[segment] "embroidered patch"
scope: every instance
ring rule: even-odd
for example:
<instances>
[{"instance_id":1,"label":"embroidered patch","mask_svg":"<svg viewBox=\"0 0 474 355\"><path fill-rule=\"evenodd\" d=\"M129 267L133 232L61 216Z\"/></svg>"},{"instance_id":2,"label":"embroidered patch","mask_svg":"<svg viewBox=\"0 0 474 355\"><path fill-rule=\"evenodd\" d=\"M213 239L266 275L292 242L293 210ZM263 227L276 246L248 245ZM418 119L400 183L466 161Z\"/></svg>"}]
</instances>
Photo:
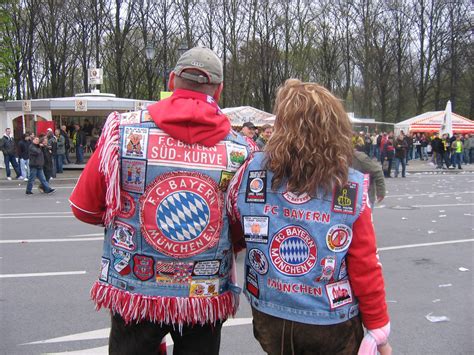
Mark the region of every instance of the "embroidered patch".
<instances>
[{"instance_id":1,"label":"embroidered patch","mask_svg":"<svg viewBox=\"0 0 474 355\"><path fill-rule=\"evenodd\" d=\"M146 172L146 161L142 160L128 159L121 159L121 173L122 189L129 192L138 193L143 193L145 188Z\"/></svg>"},{"instance_id":2,"label":"embroidered patch","mask_svg":"<svg viewBox=\"0 0 474 355\"><path fill-rule=\"evenodd\" d=\"M125 127L123 134L122 156L127 157L141 159L145 159L146 157L148 137L148 128L140 127Z\"/></svg>"},{"instance_id":3,"label":"embroidered patch","mask_svg":"<svg viewBox=\"0 0 474 355\"><path fill-rule=\"evenodd\" d=\"M177 262L165 262L157 261L155 269L156 269L156 282L160 284L189 284L191 280L191 275L193 268L193 263Z\"/></svg>"},{"instance_id":4,"label":"embroidered patch","mask_svg":"<svg viewBox=\"0 0 474 355\"><path fill-rule=\"evenodd\" d=\"M148 111L149 110L143 110L142 113L141 118L141 122L148 122L153 121L152 117Z\"/></svg>"},{"instance_id":5,"label":"embroidered patch","mask_svg":"<svg viewBox=\"0 0 474 355\"><path fill-rule=\"evenodd\" d=\"M268 243L268 235L269 217L263 216L243 216L244 232L245 239L247 242L264 243Z\"/></svg>"},{"instance_id":6,"label":"embroidered patch","mask_svg":"<svg viewBox=\"0 0 474 355\"><path fill-rule=\"evenodd\" d=\"M149 142L147 156L148 160L148 164L153 165L180 167L178 168L188 167L192 169L217 170L227 170L227 156L225 143L221 142L212 147L208 147L198 144L186 144L179 140L172 137L166 133L158 129L151 129L149 133Z\"/></svg>"},{"instance_id":7,"label":"embroidered patch","mask_svg":"<svg viewBox=\"0 0 474 355\"><path fill-rule=\"evenodd\" d=\"M126 192L122 190L120 194L120 198L121 202L120 205L120 209L117 214L118 217L125 218L129 218L133 216L135 212L135 202L132 196Z\"/></svg>"},{"instance_id":8,"label":"embroidered patch","mask_svg":"<svg viewBox=\"0 0 474 355\"><path fill-rule=\"evenodd\" d=\"M99 280L106 282L108 281L109 268L110 264L110 260L106 258L102 257L101 261L101 265L99 277Z\"/></svg>"},{"instance_id":9,"label":"embroidered patch","mask_svg":"<svg viewBox=\"0 0 474 355\"><path fill-rule=\"evenodd\" d=\"M235 173L233 173L226 171L222 171L221 174L219 183L219 187L221 191L226 191L231 180Z\"/></svg>"},{"instance_id":10,"label":"embroidered patch","mask_svg":"<svg viewBox=\"0 0 474 355\"><path fill-rule=\"evenodd\" d=\"M150 256L135 254L133 257L133 273L138 279L142 281L146 281L150 279L154 276L154 259Z\"/></svg>"},{"instance_id":11,"label":"embroidered patch","mask_svg":"<svg viewBox=\"0 0 474 355\"><path fill-rule=\"evenodd\" d=\"M119 274L123 276L128 275L131 271L130 263L131 257L131 253L119 249L113 248L112 249L112 254L114 257L114 268Z\"/></svg>"},{"instance_id":12,"label":"embroidered patch","mask_svg":"<svg viewBox=\"0 0 474 355\"><path fill-rule=\"evenodd\" d=\"M135 229L131 225L118 221L115 222L114 232L111 241L113 246L119 247L125 249L129 251L134 251L136 248L136 244L134 238L135 233Z\"/></svg>"},{"instance_id":13,"label":"embroidered patch","mask_svg":"<svg viewBox=\"0 0 474 355\"><path fill-rule=\"evenodd\" d=\"M335 190L333 195L332 210L334 212L354 215L356 212L356 207L358 192L358 184L353 182L349 182L344 188Z\"/></svg>"},{"instance_id":14,"label":"embroidered patch","mask_svg":"<svg viewBox=\"0 0 474 355\"><path fill-rule=\"evenodd\" d=\"M255 270L253 269L248 265L246 267L246 288L248 292L252 295L257 298L259 298L259 291L258 276Z\"/></svg>"},{"instance_id":15,"label":"embroidered patch","mask_svg":"<svg viewBox=\"0 0 474 355\"><path fill-rule=\"evenodd\" d=\"M212 279L208 280L191 280L190 292L189 297L211 297L219 295L219 279Z\"/></svg>"},{"instance_id":16,"label":"embroidered patch","mask_svg":"<svg viewBox=\"0 0 474 355\"><path fill-rule=\"evenodd\" d=\"M347 271L346 262L345 258L344 258L341 263L340 269L339 271L338 280L341 280L347 277Z\"/></svg>"},{"instance_id":17,"label":"embroidered patch","mask_svg":"<svg viewBox=\"0 0 474 355\"><path fill-rule=\"evenodd\" d=\"M218 274L220 266L220 261L218 260L207 260L203 261L195 261L194 266L192 274L195 276L212 276Z\"/></svg>"},{"instance_id":18,"label":"embroidered patch","mask_svg":"<svg viewBox=\"0 0 474 355\"><path fill-rule=\"evenodd\" d=\"M120 125L136 124L140 123L140 121L141 111L133 111L135 112L122 113L120 116Z\"/></svg>"},{"instance_id":19,"label":"embroidered patch","mask_svg":"<svg viewBox=\"0 0 474 355\"><path fill-rule=\"evenodd\" d=\"M248 253L248 259L250 264L256 272L262 275L265 275L268 271L268 265L269 267L268 261L265 255L261 250L257 249L251 249Z\"/></svg>"},{"instance_id":20,"label":"embroidered patch","mask_svg":"<svg viewBox=\"0 0 474 355\"><path fill-rule=\"evenodd\" d=\"M348 280L343 280L338 282L326 285L326 291L329 301L331 310L343 306L352 302L352 293L350 285Z\"/></svg>"},{"instance_id":21,"label":"embroidered patch","mask_svg":"<svg viewBox=\"0 0 474 355\"><path fill-rule=\"evenodd\" d=\"M306 230L299 226L291 225L283 228L273 236L270 246L270 257L272 263L278 271L285 275L292 276L299 276L307 274L315 266L317 259L317 247L315 242L311 236Z\"/></svg>"},{"instance_id":22,"label":"embroidered patch","mask_svg":"<svg viewBox=\"0 0 474 355\"><path fill-rule=\"evenodd\" d=\"M293 204L297 204L297 205L306 203L307 202L311 200L310 194L304 193L300 195L297 195L291 192L287 191L283 194L284 199Z\"/></svg>"},{"instance_id":23,"label":"embroidered patch","mask_svg":"<svg viewBox=\"0 0 474 355\"><path fill-rule=\"evenodd\" d=\"M320 264L322 267L322 272L320 276L315 280L318 282L325 281L330 282L334 281L334 274L336 266L336 257L331 255L326 257L325 257L321 260Z\"/></svg>"},{"instance_id":24,"label":"embroidered patch","mask_svg":"<svg viewBox=\"0 0 474 355\"><path fill-rule=\"evenodd\" d=\"M267 285L266 283L267 288L271 288L283 293L300 294L304 294L313 296L318 297L322 297L322 290L320 286L313 286L299 283L295 283L287 282L277 279L267 278Z\"/></svg>"},{"instance_id":25,"label":"embroidered patch","mask_svg":"<svg viewBox=\"0 0 474 355\"><path fill-rule=\"evenodd\" d=\"M338 224L331 227L328 232L326 236L326 242L327 246L331 251L336 252L340 252L344 251L348 249L352 239L352 229L346 225L342 224Z\"/></svg>"},{"instance_id":26,"label":"embroidered patch","mask_svg":"<svg viewBox=\"0 0 474 355\"><path fill-rule=\"evenodd\" d=\"M235 142L226 141L227 161L227 169L233 172L237 171L238 169L244 162L247 158L248 154L246 147L244 145L233 143Z\"/></svg>"},{"instance_id":27,"label":"embroidered patch","mask_svg":"<svg viewBox=\"0 0 474 355\"><path fill-rule=\"evenodd\" d=\"M246 193L246 203L266 203L266 189L267 181L266 174L267 174L265 170L259 170L257 171L249 171L248 176L247 186Z\"/></svg>"},{"instance_id":28,"label":"embroidered patch","mask_svg":"<svg viewBox=\"0 0 474 355\"><path fill-rule=\"evenodd\" d=\"M192 172L171 172L160 176L148 185L147 189L140 199L141 210L140 215L140 221L142 232L147 242L159 252L178 258L184 258L199 254L215 246L218 242L222 227L223 195L214 180L203 174Z\"/></svg>"}]
</instances>

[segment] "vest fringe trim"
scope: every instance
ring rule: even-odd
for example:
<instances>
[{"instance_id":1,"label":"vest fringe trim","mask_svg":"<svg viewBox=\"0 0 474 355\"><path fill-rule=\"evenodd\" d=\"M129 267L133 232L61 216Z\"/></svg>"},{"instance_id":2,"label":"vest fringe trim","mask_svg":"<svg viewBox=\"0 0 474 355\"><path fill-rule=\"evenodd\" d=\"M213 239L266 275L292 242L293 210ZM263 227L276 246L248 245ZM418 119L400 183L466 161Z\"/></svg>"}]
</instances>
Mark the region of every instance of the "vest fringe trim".
<instances>
[{"instance_id":1,"label":"vest fringe trim","mask_svg":"<svg viewBox=\"0 0 474 355\"><path fill-rule=\"evenodd\" d=\"M119 132L120 116L118 112L113 112L108 116L101 135L98 142L98 147L100 153L99 158L99 171L104 175L107 188L106 193L106 211L104 217L104 224L106 227L111 226L120 208L120 183L119 160Z\"/></svg>"},{"instance_id":2,"label":"vest fringe trim","mask_svg":"<svg viewBox=\"0 0 474 355\"><path fill-rule=\"evenodd\" d=\"M114 314L117 313L128 323L133 321L138 322L142 320L146 320L157 323L172 324L178 325L180 329L183 325L190 324L199 324L203 325L207 323L215 324L219 320L225 320L230 316L234 316L237 309L236 297L230 290L218 296L198 298L199 297L174 297L146 296L138 294L134 294L97 281L92 287L90 295L96 306L97 311L103 307L111 310Z\"/></svg>"}]
</instances>

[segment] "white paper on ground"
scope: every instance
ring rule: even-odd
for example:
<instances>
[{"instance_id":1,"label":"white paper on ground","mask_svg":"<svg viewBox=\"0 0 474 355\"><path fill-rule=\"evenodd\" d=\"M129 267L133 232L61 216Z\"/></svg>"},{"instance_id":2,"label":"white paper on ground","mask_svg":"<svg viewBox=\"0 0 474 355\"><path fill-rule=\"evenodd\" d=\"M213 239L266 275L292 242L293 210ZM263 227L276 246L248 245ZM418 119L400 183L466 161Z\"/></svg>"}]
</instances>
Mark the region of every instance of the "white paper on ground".
<instances>
[{"instance_id":1,"label":"white paper on ground","mask_svg":"<svg viewBox=\"0 0 474 355\"><path fill-rule=\"evenodd\" d=\"M425 316L427 320L429 320L431 322L448 322L449 320L449 318L445 316L431 316L432 312Z\"/></svg>"},{"instance_id":2,"label":"white paper on ground","mask_svg":"<svg viewBox=\"0 0 474 355\"><path fill-rule=\"evenodd\" d=\"M450 287L453 285L450 283L448 284L441 284L437 287L443 288L444 287Z\"/></svg>"},{"instance_id":3,"label":"white paper on ground","mask_svg":"<svg viewBox=\"0 0 474 355\"><path fill-rule=\"evenodd\" d=\"M459 269L458 270L463 272L468 271L470 270L468 269L463 267L459 267Z\"/></svg>"}]
</instances>

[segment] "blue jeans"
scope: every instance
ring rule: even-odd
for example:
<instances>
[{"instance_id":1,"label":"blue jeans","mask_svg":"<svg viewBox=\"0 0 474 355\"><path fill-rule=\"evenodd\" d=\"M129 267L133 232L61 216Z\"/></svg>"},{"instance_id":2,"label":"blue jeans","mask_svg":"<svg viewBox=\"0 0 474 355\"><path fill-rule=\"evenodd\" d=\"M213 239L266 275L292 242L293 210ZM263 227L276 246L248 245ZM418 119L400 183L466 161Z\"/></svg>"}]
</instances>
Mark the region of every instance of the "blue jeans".
<instances>
[{"instance_id":1,"label":"blue jeans","mask_svg":"<svg viewBox=\"0 0 474 355\"><path fill-rule=\"evenodd\" d=\"M462 152L460 153L456 153L454 154L454 158L455 164L459 167L457 168L461 169L461 163L463 158L463 154ZM454 167L454 164L453 165Z\"/></svg>"},{"instance_id":2,"label":"blue jeans","mask_svg":"<svg viewBox=\"0 0 474 355\"><path fill-rule=\"evenodd\" d=\"M375 145L374 148L374 154L373 156L378 160L380 160L380 149L378 145Z\"/></svg>"},{"instance_id":3,"label":"blue jeans","mask_svg":"<svg viewBox=\"0 0 474 355\"><path fill-rule=\"evenodd\" d=\"M76 163L83 163L84 161L84 147L77 145L75 149L76 149Z\"/></svg>"},{"instance_id":4,"label":"blue jeans","mask_svg":"<svg viewBox=\"0 0 474 355\"><path fill-rule=\"evenodd\" d=\"M395 176L396 178L399 174L399 170L400 162L402 165L402 177L405 177L406 167L406 159L404 158L399 158L395 157Z\"/></svg>"},{"instance_id":5,"label":"blue jeans","mask_svg":"<svg viewBox=\"0 0 474 355\"><path fill-rule=\"evenodd\" d=\"M26 159L20 159L21 175L22 176L25 178L28 178L29 176L29 159L25 160Z\"/></svg>"},{"instance_id":6,"label":"blue jeans","mask_svg":"<svg viewBox=\"0 0 474 355\"><path fill-rule=\"evenodd\" d=\"M10 177L11 174L10 165L11 164L17 175L17 177L21 176L21 173L19 169L16 157L14 155L6 154L4 152L4 160L6 172L7 177Z\"/></svg>"},{"instance_id":7,"label":"blue jeans","mask_svg":"<svg viewBox=\"0 0 474 355\"><path fill-rule=\"evenodd\" d=\"M52 190L47 181L46 180L43 170L41 167L34 167L30 166L30 174L28 178L28 180L26 192L32 192L33 184L36 178L38 178L41 184L44 188L45 192L49 192Z\"/></svg>"},{"instance_id":8,"label":"blue jeans","mask_svg":"<svg viewBox=\"0 0 474 355\"><path fill-rule=\"evenodd\" d=\"M59 154L55 157L56 159L56 167L57 173L63 173L63 166L66 159L65 154Z\"/></svg>"}]
</instances>

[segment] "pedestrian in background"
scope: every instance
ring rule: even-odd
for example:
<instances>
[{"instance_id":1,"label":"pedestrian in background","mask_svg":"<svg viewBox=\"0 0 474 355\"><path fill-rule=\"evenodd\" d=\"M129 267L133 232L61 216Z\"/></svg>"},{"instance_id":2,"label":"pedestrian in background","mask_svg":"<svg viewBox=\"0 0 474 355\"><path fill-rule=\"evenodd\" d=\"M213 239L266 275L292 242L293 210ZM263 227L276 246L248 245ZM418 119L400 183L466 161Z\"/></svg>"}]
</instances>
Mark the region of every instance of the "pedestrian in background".
<instances>
[{"instance_id":1,"label":"pedestrian in background","mask_svg":"<svg viewBox=\"0 0 474 355\"><path fill-rule=\"evenodd\" d=\"M75 127L75 131L73 135L73 143L75 147L76 155L76 164L84 164L84 150L87 143L86 139L86 135L79 124L75 124L74 127Z\"/></svg>"},{"instance_id":2,"label":"pedestrian in background","mask_svg":"<svg viewBox=\"0 0 474 355\"><path fill-rule=\"evenodd\" d=\"M402 132L396 139L395 144L395 171L394 176L398 178L400 163L402 166L402 178L405 178L406 170L406 157L408 146L407 142Z\"/></svg>"},{"instance_id":3,"label":"pedestrian in background","mask_svg":"<svg viewBox=\"0 0 474 355\"><path fill-rule=\"evenodd\" d=\"M52 129L48 127L47 132L48 146L50 150L51 154L52 163L51 178L56 178L57 166L56 162L57 160L57 139Z\"/></svg>"},{"instance_id":4,"label":"pedestrian in background","mask_svg":"<svg viewBox=\"0 0 474 355\"><path fill-rule=\"evenodd\" d=\"M455 164L456 165L458 166L458 169L462 169L461 164L461 163L463 159L463 143L461 140L463 135L459 134L457 135L456 136L456 140L452 143L451 147L453 152L454 152L454 163L453 168Z\"/></svg>"},{"instance_id":5,"label":"pedestrian in background","mask_svg":"<svg viewBox=\"0 0 474 355\"><path fill-rule=\"evenodd\" d=\"M470 157L471 143L469 138L469 134L465 134L463 144L463 156L464 164L470 164Z\"/></svg>"},{"instance_id":6,"label":"pedestrian in background","mask_svg":"<svg viewBox=\"0 0 474 355\"><path fill-rule=\"evenodd\" d=\"M384 199L386 192L385 184L384 175L381 165L374 161L368 157L362 152L355 150L354 155L352 161L352 168L364 174L369 174L370 178L369 183L369 199L372 205L376 202L380 202Z\"/></svg>"},{"instance_id":7,"label":"pedestrian in background","mask_svg":"<svg viewBox=\"0 0 474 355\"><path fill-rule=\"evenodd\" d=\"M23 176L24 181L28 181L29 173L29 147L31 143L31 135L30 133L26 133L22 135L22 139L20 141L18 145L21 174L22 178Z\"/></svg>"},{"instance_id":8,"label":"pedestrian in background","mask_svg":"<svg viewBox=\"0 0 474 355\"><path fill-rule=\"evenodd\" d=\"M470 134L468 140L469 138L469 148L470 146L469 160L470 164L473 164L474 162L474 135L472 134Z\"/></svg>"},{"instance_id":9,"label":"pedestrian in background","mask_svg":"<svg viewBox=\"0 0 474 355\"><path fill-rule=\"evenodd\" d=\"M29 147L29 161L30 173L26 189L26 194L31 195L33 194L32 190L35 179L38 178L42 187L45 193L51 193L55 191L55 190L51 188L46 180L43 169L44 167L44 157L42 147L43 143L40 144L40 137L33 137L32 143Z\"/></svg>"},{"instance_id":10,"label":"pedestrian in background","mask_svg":"<svg viewBox=\"0 0 474 355\"><path fill-rule=\"evenodd\" d=\"M263 150L268 141L271 137L273 130L272 126L268 124L262 126L262 132L256 142L257 145L260 150Z\"/></svg>"},{"instance_id":11,"label":"pedestrian in background","mask_svg":"<svg viewBox=\"0 0 474 355\"><path fill-rule=\"evenodd\" d=\"M71 162L69 158L69 151L71 147L70 142L70 138L67 130L67 126L66 125L62 125L60 130L61 136L63 136L65 140L65 160L64 165L72 163Z\"/></svg>"},{"instance_id":12,"label":"pedestrian in background","mask_svg":"<svg viewBox=\"0 0 474 355\"><path fill-rule=\"evenodd\" d=\"M55 132L57 145L56 155L55 160L57 173L63 173L63 166L65 162L66 158L66 148L65 139L63 135L61 134L61 130L56 128Z\"/></svg>"},{"instance_id":13,"label":"pedestrian in background","mask_svg":"<svg viewBox=\"0 0 474 355\"><path fill-rule=\"evenodd\" d=\"M24 178L21 174L17 161L16 154L16 147L14 139L11 136L11 128L6 128L3 136L0 140L0 149L3 154L7 180L12 180L11 175L10 164L11 164L16 174L16 179L22 179Z\"/></svg>"},{"instance_id":14,"label":"pedestrian in background","mask_svg":"<svg viewBox=\"0 0 474 355\"><path fill-rule=\"evenodd\" d=\"M383 166L384 174L386 178L391 178L391 174L392 164L394 156L395 150L393 143L393 138L388 138L385 142L383 150L383 154L384 160Z\"/></svg>"},{"instance_id":15,"label":"pedestrian in background","mask_svg":"<svg viewBox=\"0 0 474 355\"><path fill-rule=\"evenodd\" d=\"M49 183L50 180L52 176L53 170L53 158L51 146L48 145L49 140L47 136L45 135L40 135L39 137L41 144L41 149L43 153L44 160L43 171L46 182ZM42 192L47 192L48 189L47 189L45 185L41 184L38 189Z\"/></svg>"}]
</instances>

